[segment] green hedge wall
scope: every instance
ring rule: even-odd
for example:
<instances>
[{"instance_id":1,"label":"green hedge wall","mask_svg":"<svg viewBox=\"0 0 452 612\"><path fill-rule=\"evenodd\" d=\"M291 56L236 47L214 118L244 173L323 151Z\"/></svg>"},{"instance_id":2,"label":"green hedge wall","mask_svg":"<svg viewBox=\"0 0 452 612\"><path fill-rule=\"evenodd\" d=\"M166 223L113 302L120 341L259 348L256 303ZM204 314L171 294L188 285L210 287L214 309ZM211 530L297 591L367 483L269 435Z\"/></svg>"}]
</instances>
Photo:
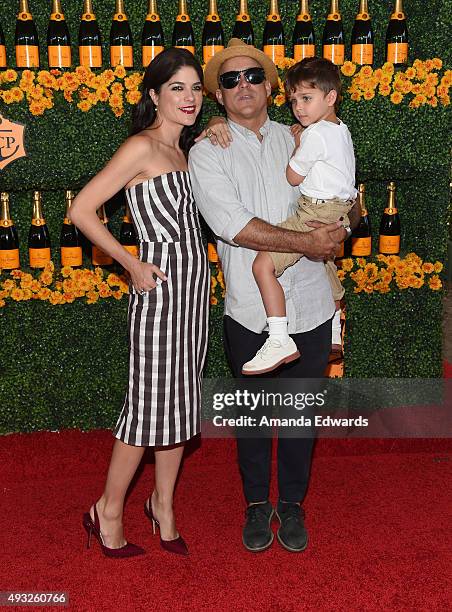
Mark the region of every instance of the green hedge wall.
<instances>
[{"instance_id":1,"label":"green hedge wall","mask_svg":"<svg viewBox=\"0 0 452 612\"><path fill-rule=\"evenodd\" d=\"M125 325L126 299L119 302L104 300L93 306L79 303L55 307L41 302L8 303L0 312L0 405L0 432L69 427L96 427L113 425L122 401L127 370ZM376 246L379 221L386 199L387 181L396 180L404 252L415 251L424 259L445 261L447 246L447 208L449 197L450 113L448 107L409 109L406 103L396 106L380 95L371 101L354 102L345 96L340 115L352 132L357 160L357 181L366 183L368 204ZM54 108L41 117L32 117L24 103L7 106L0 102L0 112L9 118L26 124L27 158L16 161L0 172L0 191L10 191L12 212L20 234L22 262L26 261L26 243L31 211L31 190L42 189L46 218L56 248L64 209L64 189L80 189L102 166L128 134L130 108L117 120L108 107L99 105L84 114L57 94ZM434 293L425 288L368 296L347 291L346 376L424 377L441 375L441 292ZM410 42L409 60L439 57L450 68L450 30L451 0L430 0L427 11L424 1L406 1ZM221 303L211 309L211 336L206 377L230 376L221 342ZM386 26L394 1L369 1L376 41L375 65L383 64ZM125 1L134 37L136 67L140 70L140 37L148 0ZM41 68L46 68L45 40L50 4L47 0L30 0L30 7L36 21L41 44ZM0 21L6 37L8 57L12 66L16 2L0 0ZM114 0L93 1L103 36L105 62L108 56L108 38ZM73 56L77 57L77 31L83 2L62 1L72 38ZM280 0L289 57L293 24L300 2ZM207 0L192 0L189 5L199 53L203 20L207 10ZM318 53L329 0L311 0L310 5L316 31ZM269 3L248 0L258 47ZM169 44L178 2L158 2L167 44ZM239 2L217 0L227 39L231 33ZM341 0L341 5L349 57L350 34L359 0ZM285 123L293 122L288 107L270 107L270 117ZM114 233L119 225L120 197L109 205ZM220 111L211 100L205 101L204 118Z\"/></svg>"}]
</instances>

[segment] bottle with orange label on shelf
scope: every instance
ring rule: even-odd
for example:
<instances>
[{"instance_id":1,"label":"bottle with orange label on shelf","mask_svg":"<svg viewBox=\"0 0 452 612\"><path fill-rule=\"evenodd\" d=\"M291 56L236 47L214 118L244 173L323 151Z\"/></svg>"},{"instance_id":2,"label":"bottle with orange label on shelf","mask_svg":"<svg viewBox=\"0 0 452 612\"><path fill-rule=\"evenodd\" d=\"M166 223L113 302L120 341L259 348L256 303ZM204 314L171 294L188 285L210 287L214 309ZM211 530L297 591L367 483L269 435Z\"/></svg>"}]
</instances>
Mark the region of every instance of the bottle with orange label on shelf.
<instances>
[{"instance_id":1,"label":"bottle with orange label on shelf","mask_svg":"<svg viewBox=\"0 0 452 612\"><path fill-rule=\"evenodd\" d=\"M17 16L15 36L16 68L37 68L40 66L38 33L28 4L28 0L20 0L19 5L19 12Z\"/></svg>"},{"instance_id":2,"label":"bottle with orange label on shelf","mask_svg":"<svg viewBox=\"0 0 452 612\"><path fill-rule=\"evenodd\" d=\"M102 47L101 36L95 13L94 13L92 0L84 0L83 12L80 23L78 40L79 44L79 61L81 66L92 68L102 68Z\"/></svg>"},{"instance_id":3,"label":"bottle with orange label on shelf","mask_svg":"<svg viewBox=\"0 0 452 612\"><path fill-rule=\"evenodd\" d=\"M209 0L209 11L206 17L203 29L202 36L203 62L206 64L215 54L224 49L224 34L217 6L217 0Z\"/></svg>"},{"instance_id":4,"label":"bottle with orange label on shelf","mask_svg":"<svg viewBox=\"0 0 452 612\"><path fill-rule=\"evenodd\" d=\"M271 0L270 7L270 11L267 16L263 34L263 52L275 63L285 57L285 37L278 4L278 0Z\"/></svg>"},{"instance_id":5,"label":"bottle with orange label on shelf","mask_svg":"<svg viewBox=\"0 0 452 612\"><path fill-rule=\"evenodd\" d=\"M92 247L92 264L95 266L103 266L101 267L111 266L113 263L113 258L97 246L93 244ZM106 215L105 207L103 204L97 211L98 216L105 228L109 231L108 219Z\"/></svg>"},{"instance_id":6,"label":"bottle with orange label on shelf","mask_svg":"<svg viewBox=\"0 0 452 612\"><path fill-rule=\"evenodd\" d=\"M124 0L116 0L115 11L110 32L110 63L112 68L120 65L128 69L133 68L133 46L132 35L126 12L125 14Z\"/></svg>"},{"instance_id":7,"label":"bottle with orange label on shelf","mask_svg":"<svg viewBox=\"0 0 452 612\"><path fill-rule=\"evenodd\" d=\"M247 0L240 0L239 11L236 17L234 28L232 33L232 37L240 39L247 44L254 45L254 33L248 8L248 4Z\"/></svg>"},{"instance_id":8,"label":"bottle with orange label on shelf","mask_svg":"<svg viewBox=\"0 0 452 612\"><path fill-rule=\"evenodd\" d=\"M6 47L5 40L2 28L0 23L0 70L7 68L7 62Z\"/></svg>"},{"instance_id":9,"label":"bottle with orange label on shelf","mask_svg":"<svg viewBox=\"0 0 452 612\"><path fill-rule=\"evenodd\" d=\"M61 262L62 266L80 267L82 264L82 249L80 237L78 230L75 225L71 222L69 214L73 199L73 192L67 189L66 194L66 211L60 234Z\"/></svg>"},{"instance_id":10,"label":"bottle with orange label on shelf","mask_svg":"<svg viewBox=\"0 0 452 612\"><path fill-rule=\"evenodd\" d=\"M125 208L125 216L124 214L120 232L120 237L119 241L122 246L134 256L138 258L139 254L139 251L137 243L137 238L134 226L130 215L130 211L128 203L126 203Z\"/></svg>"},{"instance_id":11,"label":"bottle with orange label on shelf","mask_svg":"<svg viewBox=\"0 0 452 612\"><path fill-rule=\"evenodd\" d=\"M172 45L177 48L185 48L193 54L195 53L195 42L193 29L187 7L187 0L179 0L178 11L172 34Z\"/></svg>"},{"instance_id":12,"label":"bottle with orange label on shelf","mask_svg":"<svg viewBox=\"0 0 452 612\"><path fill-rule=\"evenodd\" d=\"M402 0L395 0L394 12L391 15L386 34L386 61L392 63L396 66L405 65L408 61L408 33L407 29L406 16L403 10L403 5Z\"/></svg>"},{"instance_id":13,"label":"bottle with orange label on shelf","mask_svg":"<svg viewBox=\"0 0 452 612\"><path fill-rule=\"evenodd\" d=\"M358 199L361 209L361 217L358 226L353 230L352 237L352 243L351 252L352 256L361 257L366 257L371 255L372 247L371 229L370 222L365 200L365 184L359 184L358 189Z\"/></svg>"},{"instance_id":14,"label":"bottle with orange label on shelf","mask_svg":"<svg viewBox=\"0 0 452 612\"><path fill-rule=\"evenodd\" d=\"M368 0L360 0L359 12L356 16L351 36L352 56L352 62L359 65L373 65L374 39L368 5Z\"/></svg>"},{"instance_id":15,"label":"bottle with orange label on shelf","mask_svg":"<svg viewBox=\"0 0 452 612\"><path fill-rule=\"evenodd\" d=\"M339 0L331 0L330 9L325 25L323 33L323 57L330 60L337 65L342 65L345 60L345 39L341 15L339 11Z\"/></svg>"},{"instance_id":16,"label":"bottle with orange label on shelf","mask_svg":"<svg viewBox=\"0 0 452 612\"><path fill-rule=\"evenodd\" d=\"M72 63L71 44L69 30L65 20L61 5L61 0L52 0L52 10L48 26L47 35L48 63L50 68L70 68Z\"/></svg>"},{"instance_id":17,"label":"bottle with orange label on shelf","mask_svg":"<svg viewBox=\"0 0 452 612\"><path fill-rule=\"evenodd\" d=\"M51 249L50 234L43 215L41 194L38 190L33 192L33 211L31 224L28 238L29 264L31 268L44 268L51 259Z\"/></svg>"},{"instance_id":18,"label":"bottle with orange label on shelf","mask_svg":"<svg viewBox=\"0 0 452 612\"><path fill-rule=\"evenodd\" d=\"M3 191L0 195L0 269L10 270L20 268L19 245L17 230L13 221L10 216L9 199L9 194Z\"/></svg>"},{"instance_id":19,"label":"bottle with orange label on shelf","mask_svg":"<svg viewBox=\"0 0 452 612\"><path fill-rule=\"evenodd\" d=\"M311 14L310 15L308 0L301 0L300 5L300 11L297 18L293 33L293 58L298 62L305 58L315 56L315 37Z\"/></svg>"},{"instance_id":20,"label":"bottle with orange label on shelf","mask_svg":"<svg viewBox=\"0 0 452 612\"><path fill-rule=\"evenodd\" d=\"M386 255L397 255L400 253L401 231L401 227L399 215L396 206L396 202L395 195L396 187L394 182L390 182L387 188L388 190L388 202L383 214L380 225L379 248L379 253Z\"/></svg>"},{"instance_id":21,"label":"bottle with orange label on shelf","mask_svg":"<svg viewBox=\"0 0 452 612\"><path fill-rule=\"evenodd\" d=\"M160 17L157 6L157 0L149 0L148 10L142 33L142 63L143 67L147 67L152 60L161 52L164 50L164 36Z\"/></svg>"}]
</instances>

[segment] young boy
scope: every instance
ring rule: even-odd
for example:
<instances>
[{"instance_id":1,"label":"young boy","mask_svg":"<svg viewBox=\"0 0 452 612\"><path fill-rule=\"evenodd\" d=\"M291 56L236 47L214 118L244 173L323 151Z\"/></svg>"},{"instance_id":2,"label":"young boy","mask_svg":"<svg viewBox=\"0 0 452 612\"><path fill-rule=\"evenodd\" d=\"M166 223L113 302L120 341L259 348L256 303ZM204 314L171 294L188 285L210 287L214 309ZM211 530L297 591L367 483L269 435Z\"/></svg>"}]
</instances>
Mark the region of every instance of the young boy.
<instances>
[{"instance_id":1,"label":"young boy","mask_svg":"<svg viewBox=\"0 0 452 612\"><path fill-rule=\"evenodd\" d=\"M357 192L355 188L355 162L352 139L348 128L335 116L341 93L341 82L338 68L331 61L315 57L305 59L293 66L287 73L285 86L295 116L304 129L301 135L300 144L295 150L286 170L287 179L291 185L298 185L301 193L296 213L279 225L285 228L305 232L314 229L306 225L306 221L321 221L329 224L342 218L349 236L351 232L347 214L354 204ZM300 356L294 341L288 335L285 300L283 289L277 279L285 269L298 261L302 255L295 253L258 252L253 264L253 273L259 288L265 307L269 329L269 337L253 359L243 365L242 374L255 375L270 372L282 364L291 362ZM339 300L343 297L344 290L337 276L336 267L332 261L326 261L325 265L339 315Z\"/></svg>"}]
</instances>

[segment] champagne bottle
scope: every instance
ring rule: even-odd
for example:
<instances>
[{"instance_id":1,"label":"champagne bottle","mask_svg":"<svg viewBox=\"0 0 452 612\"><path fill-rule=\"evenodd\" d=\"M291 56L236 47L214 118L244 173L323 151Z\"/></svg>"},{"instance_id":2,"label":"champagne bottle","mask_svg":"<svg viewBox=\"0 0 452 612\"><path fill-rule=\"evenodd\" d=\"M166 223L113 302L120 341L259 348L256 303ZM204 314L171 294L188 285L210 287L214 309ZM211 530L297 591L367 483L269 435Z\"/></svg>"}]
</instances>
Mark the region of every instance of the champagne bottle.
<instances>
[{"instance_id":1,"label":"champagne bottle","mask_svg":"<svg viewBox=\"0 0 452 612\"><path fill-rule=\"evenodd\" d=\"M97 246L93 244L92 247L92 264L95 266L109 266L113 264L113 258ZM97 211L98 216L105 228L109 231L108 220L106 214L104 205L102 205Z\"/></svg>"},{"instance_id":2,"label":"champagne bottle","mask_svg":"<svg viewBox=\"0 0 452 612\"><path fill-rule=\"evenodd\" d=\"M133 68L133 49L132 34L124 6L124 0L116 0L116 6L111 28L110 33L110 59L111 67L115 67L121 65L125 68Z\"/></svg>"},{"instance_id":3,"label":"champagne bottle","mask_svg":"<svg viewBox=\"0 0 452 612\"><path fill-rule=\"evenodd\" d=\"M83 12L80 23L78 40L79 44L79 61L81 66L93 68L102 68L102 46L100 30L93 9L92 0L84 0Z\"/></svg>"},{"instance_id":4,"label":"champagne bottle","mask_svg":"<svg viewBox=\"0 0 452 612\"><path fill-rule=\"evenodd\" d=\"M138 258L138 251L137 238L134 226L130 215L130 211L128 203L126 203L125 208L125 213L121 227L120 232L120 242L123 247L133 255Z\"/></svg>"},{"instance_id":5,"label":"champagne bottle","mask_svg":"<svg viewBox=\"0 0 452 612\"><path fill-rule=\"evenodd\" d=\"M7 63L6 48L4 35L0 23L0 70L3 69L7 67Z\"/></svg>"},{"instance_id":6,"label":"champagne bottle","mask_svg":"<svg viewBox=\"0 0 452 612\"><path fill-rule=\"evenodd\" d=\"M311 15L309 9L308 0L301 0L300 5L300 11L297 18L293 33L293 57L297 62L307 57L311 57L315 56L315 38Z\"/></svg>"},{"instance_id":7,"label":"champagne bottle","mask_svg":"<svg viewBox=\"0 0 452 612\"><path fill-rule=\"evenodd\" d=\"M209 12L206 17L202 35L203 60L205 65L215 54L224 49L224 34L217 8L217 0L209 0Z\"/></svg>"},{"instance_id":8,"label":"champagne bottle","mask_svg":"<svg viewBox=\"0 0 452 612\"><path fill-rule=\"evenodd\" d=\"M263 52L275 63L285 57L285 41L284 32L278 5L278 0L271 0L270 7L270 11L266 19L263 36Z\"/></svg>"},{"instance_id":9,"label":"champagne bottle","mask_svg":"<svg viewBox=\"0 0 452 612\"><path fill-rule=\"evenodd\" d=\"M51 249L50 236L42 210L42 204L41 193L38 191L34 191L33 198L33 214L28 238L29 258L29 264L31 268L44 268L47 263L51 260Z\"/></svg>"},{"instance_id":10,"label":"champagne bottle","mask_svg":"<svg viewBox=\"0 0 452 612\"><path fill-rule=\"evenodd\" d=\"M388 203L381 220L380 226L379 247L379 252L386 255L399 254L400 250L400 240L401 232L400 221L397 208L396 207L395 195L396 187L394 182L390 182L388 186Z\"/></svg>"},{"instance_id":11,"label":"champagne bottle","mask_svg":"<svg viewBox=\"0 0 452 612\"><path fill-rule=\"evenodd\" d=\"M71 67L72 62L70 36L69 31L62 9L60 0L52 0L52 10L48 26L47 35L48 59L49 68L67 68Z\"/></svg>"},{"instance_id":12,"label":"champagne bottle","mask_svg":"<svg viewBox=\"0 0 452 612\"><path fill-rule=\"evenodd\" d=\"M356 16L351 36L352 54L352 62L359 65L373 65L374 39L371 23L371 20L368 7L368 0L360 0L359 12Z\"/></svg>"},{"instance_id":13,"label":"champagne bottle","mask_svg":"<svg viewBox=\"0 0 452 612\"><path fill-rule=\"evenodd\" d=\"M73 192L69 190L66 193L66 211L60 234L61 262L62 266L80 267L82 264L82 250L79 232L76 227L71 221L69 217L69 213L73 198Z\"/></svg>"},{"instance_id":14,"label":"champagne bottle","mask_svg":"<svg viewBox=\"0 0 452 612\"><path fill-rule=\"evenodd\" d=\"M323 57L330 60L337 65L343 65L345 58L345 41L341 15L339 11L339 0L331 0L330 9L325 25L323 33Z\"/></svg>"},{"instance_id":15,"label":"champagne bottle","mask_svg":"<svg viewBox=\"0 0 452 612\"><path fill-rule=\"evenodd\" d=\"M352 233L352 245L351 252L352 256L361 257L366 257L371 255L371 230L369 217L365 201L365 184L359 184L358 189L358 199L361 209L361 216L359 224Z\"/></svg>"},{"instance_id":16,"label":"champagne bottle","mask_svg":"<svg viewBox=\"0 0 452 612\"><path fill-rule=\"evenodd\" d=\"M29 9L28 0L20 0L19 7L19 11L16 23L15 40L16 62L17 68L34 68L39 67L40 63L39 54L39 43L37 30L31 13Z\"/></svg>"},{"instance_id":17,"label":"champagne bottle","mask_svg":"<svg viewBox=\"0 0 452 612\"><path fill-rule=\"evenodd\" d=\"M184 48L195 54L195 49L194 34L187 8L187 0L179 0L178 14L174 25L172 37L172 46L179 48Z\"/></svg>"},{"instance_id":18,"label":"champagne bottle","mask_svg":"<svg viewBox=\"0 0 452 612\"><path fill-rule=\"evenodd\" d=\"M406 22L406 16L403 10L402 0L395 0L394 12L391 15L386 34L386 61L391 62L396 66L406 64L408 60L408 34Z\"/></svg>"},{"instance_id":19,"label":"champagne bottle","mask_svg":"<svg viewBox=\"0 0 452 612\"><path fill-rule=\"evenodd\" d=\"M8 270L20 268L19 249L19 242L16 228L10 216L9 203L9 194L3 191L0 195L0 270L4 269Z\"/></svg>"},{"instance_id":20,"label":"champagne bottle","mask_svg":"<svg viewBox=\"0 0 452 612\"><path fill-rule=\"evenodd\" d=\"M152 60L161 52L164 50L164 36L159 14L158 15L157 0L149 0L148 10L142 34L142 63L143 67L147 67Z\"/></svg>"},{"instance_id":21,"label":"champagne bottle","mask_svg":"<svg viewBox=\"0 0 452 612\"><path fill-rule=\"evenodd\" d=\"M247 44L254 45L254 34L252 26L251 20L248 9L248 4L247 0L240 0L239 13L237 14L235 23L232 35L233 38L237 38L243 40Z\"/></svg>"}]
</instances>

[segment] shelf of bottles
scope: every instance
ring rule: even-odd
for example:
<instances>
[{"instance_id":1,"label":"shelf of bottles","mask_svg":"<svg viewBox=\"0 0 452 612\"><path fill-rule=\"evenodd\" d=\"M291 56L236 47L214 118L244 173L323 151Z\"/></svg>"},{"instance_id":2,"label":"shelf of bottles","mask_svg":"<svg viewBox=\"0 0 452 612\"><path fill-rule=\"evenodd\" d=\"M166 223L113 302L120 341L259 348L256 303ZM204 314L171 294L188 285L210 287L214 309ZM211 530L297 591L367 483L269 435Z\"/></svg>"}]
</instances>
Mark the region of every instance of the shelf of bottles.
<instances>
[{"instance_id":1,"label":"shelf of bottles","mask_svg":"<svg viewBox=\"0 0 452 612\"><path fill-rule=\"evenodd\" d=\"M78 45L78 57L75 53L63 10L64 0L52 0L46 36L46 60L49 68L70 69L75 63L95 69L106 64L107 58L102 56L102 36L96 17L93 0L84 0L79 24ZM349 49L346 45L339 0L325 0L326 17L324 24L320 53L340 66L348 56L355 64L372 65L374 58L374 39L369 0L359 0L359 8L354 22ZM279 8L278 0L270 0L263 34L262 49L274 61L290 55L297 61L316 54L316 43L312 18L308 0L300 0L299 11L292 29L291 49L287 49L287 42ZM216 0L206 0L206 15L202 30L202 49L195 49L195 38L187 0L178 0L176 16L173 27L171 45L199 53L205 63L225 47L225 35ZM40 68L43 57L43 49L31 10L32 0L19 0L14 43L15 56L13 61L13 49L8 49L0 22L0 69L11 68L26 69ZM109 35L109 66L122 65L126 68L134 68L134 46L138 42L132 32L126 12L126 0L108 0L112 6L112 18ZM386 60L401 66L408 62L408 44L407 21L403 6L403 0L394 0L393 12L389 16L386 34ZM165 48L164 34L156 0L148 0L147 9L141 34L141 65L146 67L153 58ZM238 10L231 36L240 38L248 44L255 44L252 20L247 0L241 0L236 5Z\"/></svg>"}]
</instances>

